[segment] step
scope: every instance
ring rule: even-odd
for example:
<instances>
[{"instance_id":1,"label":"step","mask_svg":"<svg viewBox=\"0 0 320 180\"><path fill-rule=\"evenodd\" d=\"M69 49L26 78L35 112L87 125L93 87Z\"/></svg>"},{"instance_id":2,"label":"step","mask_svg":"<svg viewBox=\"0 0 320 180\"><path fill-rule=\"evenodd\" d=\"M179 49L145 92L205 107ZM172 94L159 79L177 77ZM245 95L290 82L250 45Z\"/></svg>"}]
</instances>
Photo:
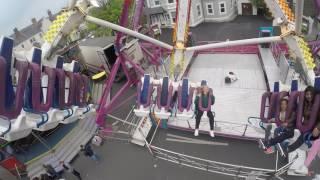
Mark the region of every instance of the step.
<instances>
[{"instance_id":1,"label":"step","mask_svg":"<svg viewBox=\"0 0 320 180\"><path fill-rule=\"evenodd\" d=\"M55 153L49 153L45 156L28 165L27 168L29 177L33 177L38 176L46 171L42 168L43 163L50 164L58 170L62 170L58 163L62 160L66 162L70 162L80 151L80 145L84 145L91 139L95 132L97 127L93 118L95 117L94 114L88 114L88 117L78 122L77 126L73 128L71 133L69 134L56 145L55 149Z\"/></svg>"}]
</instances>

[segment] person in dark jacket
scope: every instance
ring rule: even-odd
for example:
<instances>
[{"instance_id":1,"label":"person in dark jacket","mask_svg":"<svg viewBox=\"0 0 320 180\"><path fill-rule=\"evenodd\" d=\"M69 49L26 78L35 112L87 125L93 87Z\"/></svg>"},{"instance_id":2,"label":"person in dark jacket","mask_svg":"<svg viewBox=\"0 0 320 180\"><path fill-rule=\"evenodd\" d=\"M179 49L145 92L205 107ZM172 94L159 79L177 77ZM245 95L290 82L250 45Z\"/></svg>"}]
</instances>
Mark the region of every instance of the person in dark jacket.
<instances>
[{"instance_id":1,"label":"person in dark jacket","mask_svg":"<svg viewBox=\"0 0 320 180\"><path fill-rule=\"evenodd\" d=\"M281 143L287 139L291 138L294 136L294 132L296 119L296 114L297 113L293 112L289 115L291 116L286 118L286 114L288 106L288 100L284 98L280 100L280 110L279 114L280 126L275 129L275 133L273 138L269 139L266 139L264 143L261 138L258 143L262 146L265 151L266 154L269 154L274 152L274 150L273 146L278 145L276 144ZM275 122L275 120L271 121L269 122Z\"/></svg>"},{"instance_id":2,"label":"person in dark jacket","mask_svg":"<svg viewBox=\"0 0 320 180\"><path fill-rule=\"evenodd\" d=\"M196 122L194 135L197 136L199 135L199 128L200 122L204 112L199 109L199 102L201 97L201 99L203 108L208 108L206 107L213 105L215 101L215 97L212 95L210 96L209 92L209 88L207 85L203 85L200 90L200 93L197 95L194 104L195 102L195 112L196 118L195 116ZM210 127L210 136L213 137L214 137L214 117L210 107L210 110L206 112L209 119ZM209 98L211 98L211 104L209 105Z\"/></svg>"},{"instance_id":3,"label":"person in dark jacket","mask_svg":"<svg viewBox=\"0 0 320 180\"><path fill-rule=\"evenodd\" d=\"M94 151L92 149L90 145L89 144L85 146L84 145L80 145L80 151L81 151L83 152L85 156L89 157L95 161L98 161L98 158Z\"/></svg>"},{"instance_id":4,"label":"person in dark jacket","mask_svg":"<svg viewBox=\"0 0 320 180\"><path fill-rule=\"evenodd\" d=\"M65 161L60 161L60 163L65 171L66 171L72 174L80 180L82 179L81 176L81 174L73 167L68 163L64 162Z\"/></svg>"}]
</instances>

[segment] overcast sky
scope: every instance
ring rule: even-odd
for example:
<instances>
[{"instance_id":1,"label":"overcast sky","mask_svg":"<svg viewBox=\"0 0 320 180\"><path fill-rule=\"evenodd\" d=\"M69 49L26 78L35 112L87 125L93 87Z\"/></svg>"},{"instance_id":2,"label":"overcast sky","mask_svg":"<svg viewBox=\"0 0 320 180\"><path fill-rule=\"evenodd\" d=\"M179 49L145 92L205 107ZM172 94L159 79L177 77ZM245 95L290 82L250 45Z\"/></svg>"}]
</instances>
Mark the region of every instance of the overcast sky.
<instances>
[{"instance_id":1,"label":"overcast sky","mask_svg":"<svg viewBox=\"0 0 320 180\"><path fill-rule=\"evenodd\" d=\"M38 21L41 17L47 16L47 10L50 9L54 13L58 12L61 8L66 6L68 4L68 0L0 0L1 4L0 9L0 35L11 35L13 32L13 28L18 27L16 28L20 29L30 24L31 24L31 18L35 17Z\"/></svg>"}]
</instances>

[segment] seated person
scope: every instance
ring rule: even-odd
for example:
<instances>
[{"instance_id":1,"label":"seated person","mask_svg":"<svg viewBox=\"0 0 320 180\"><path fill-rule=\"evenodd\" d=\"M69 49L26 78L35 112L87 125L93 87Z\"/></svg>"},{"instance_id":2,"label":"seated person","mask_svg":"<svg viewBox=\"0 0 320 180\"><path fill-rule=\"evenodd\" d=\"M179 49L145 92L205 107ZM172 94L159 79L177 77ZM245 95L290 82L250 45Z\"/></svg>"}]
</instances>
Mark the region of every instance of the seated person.
<instances>
[{"instance_id":1,"label":"seated person","mask_svg":"<svg viewBox=\"0 0 320 180\"><path fill-rule=\"evenodd\" d=\"M202 85L200 89L200 93L197 95L194 104L195 102L195 108L196 122L194 135L197 136L199 135L199 127L202 116L204 112L200 110L198 106L199 104L199 99L202 98L201 100L202 102L202 107L206 108L209 106L213 105L215 101L215 97L213 95L210 97L209 94L209 87L206 85ZM209 119L210 127L210 136L213 137L214 137L214 130L213 132L214 126L214 118L213 114L211 110L210 110L206 112ZM212 98L211 99L211 103L210 105L208 104L209 100L209 98Z\"/></svg>"},{"instance_id":2,"label":"seated person","mask_svg":"<svg viewBox=\"0 0 320 180\"><path fill-rule=\"evenodd\" d=\"M303 133L305 134L301 134L296 141L287 147L280 147L285 150L286 153L289 153L294 151L300 147L300 146L304 144L304 138L307 133ZM320 122L319 119L312 131L312 135L310 139L312 141L313 141L319 138L320 136Z\"/></svg>"},{"instance_id":3,"label":"seated person","mask_svg":"<svg viewBox=\"0 0 320 180\"><path fill-rule=\"evenodd\" d=\"M284 141L285 140L293 137L294 135L295 122L296 116L294 112L291 113L290 117L286 118L286 113L288 106L288 100L284 98L280 100L280 107L279 120L281 121L281 125L275 130L275 137L270 139L267 138L264 143L260 138L259 142L267 154L273 153L273 146ZM268 122L276 122L274 121L276 120L272 119Z\"/></svg>"},{"instance_id":4,"label":"seated person","mask_svg":"<svg viewBox=\"0 0 320 180\"><path fill-rule=\"evenodd\" d=\"M305 98L303 106L303 124L307 124L309 121L312 110L313 103L315 98L315 91L313 87L309 86L305 89ZM300 147L304 142L304 138L306 134L310 133L311 132L306 132L308 133L302 133L296 141L287 147L280 147L287 153L293 152L294 151ZM319 112L317 122L315 125L315 126L312 131L312 136L310 140L312 140L312 141L318 138L319 138L320 134L320 110Z\"/></svg>"}]
</instances>

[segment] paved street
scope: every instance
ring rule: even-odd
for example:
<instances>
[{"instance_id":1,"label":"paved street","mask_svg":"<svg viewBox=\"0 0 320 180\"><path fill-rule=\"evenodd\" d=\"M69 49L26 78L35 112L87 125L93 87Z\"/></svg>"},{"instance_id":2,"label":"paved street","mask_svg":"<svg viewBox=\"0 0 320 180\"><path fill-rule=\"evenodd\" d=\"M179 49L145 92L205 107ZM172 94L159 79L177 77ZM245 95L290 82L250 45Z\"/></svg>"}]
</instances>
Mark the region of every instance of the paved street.
<instances>
[{"instance_id":1,"label":"paved street","mask_svg":"<svg viewBox=\"0 0 320 180\"><path fill-rule=\"evenodd\" d=\"M196 27L190 28L192 33L194 37L197 42L202 41L224 41L228 39L230 40L234 40L250 38L256 38L258 35L258 28L264 26L271 26L272 22L266 19L262 16L237 16L235 20L230 22L216 23L202 23ZM162 29L162 34L160 38L163 41L172 44L172 28Z\"/></svg>"}]
</instances>

